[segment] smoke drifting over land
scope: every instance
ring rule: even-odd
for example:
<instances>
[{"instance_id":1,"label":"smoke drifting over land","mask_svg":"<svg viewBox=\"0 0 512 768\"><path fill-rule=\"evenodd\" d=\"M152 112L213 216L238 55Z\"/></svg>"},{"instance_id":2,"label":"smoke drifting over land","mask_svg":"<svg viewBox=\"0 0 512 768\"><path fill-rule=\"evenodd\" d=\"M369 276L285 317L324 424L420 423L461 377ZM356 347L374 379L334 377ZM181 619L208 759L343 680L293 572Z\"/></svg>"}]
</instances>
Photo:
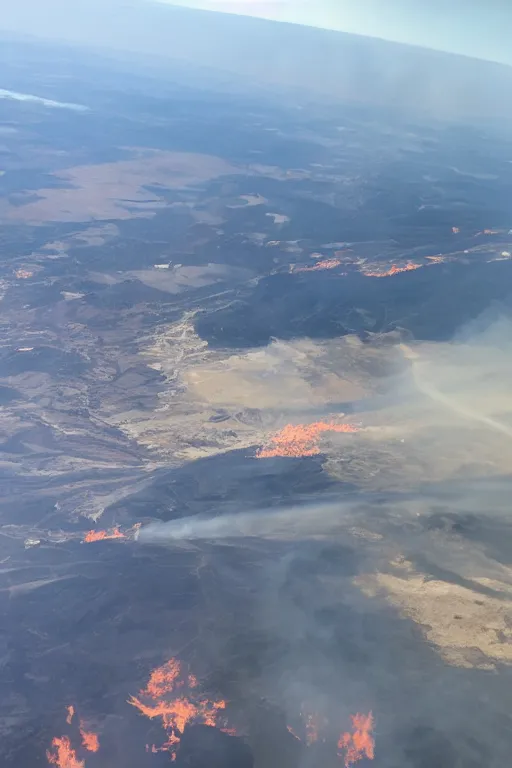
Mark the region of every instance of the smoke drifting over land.
<instances>
[{"instance_id":1,"label":"smoke drifting over land","mask_svg":"<svg viewBox=\"0 0 512 768\"><path fill-rule=\"evenodd\" d=\"M406 443L410 462L419 454L425 467L433 466L437 480L456 482L464 468L464 459L469 458L474 479L476 466L484 477L505 473L512 456L512 396L508 387L512 376L512 322L504 317L492 322L483 318L478 324L464 329L451 343L433 344L399 344L403 358L402 370L398 369L387 385L379 382L380 393L385 404L379 411L365 413L361 426L321 424L323 432L360 433L356 449L364 452L368 445L380 445L402 434L401 443ZM176 539L219 539L255 536L290 539L331 534L357 502L351 501L274 510L258 510L197 520L192 518L148 525L139 532L139 542L163 543ZM438 451L439 433L450 444L451 467ZM421 483L420 499L432 476L427 474ZM283 454L273 451L256 454L264 459ZM308 442L303 454L295 449L290 455L311 455ZM401 468L406 482L408 469L406 465ZM311 429L301 428L309 436L315 426L313 422ZM315 454L321 450L315 445Z\"/></svg>"},{"instance_id":2,"label":"smoke drifting over land","mask_svg":"<svg viewBox=\"0 0 512 768\"><path fill-rule=\"evenodd\" d=\"M252 659L236 669L244 694L259 695L284 709L290 733L298 734L307 722L325 723L322 739L304 752L303 766L316 765L336 726L355 711L374 711L377 727L376 756L382 766L452 765L457 754L461 765L477 765L481 754L492 755L488 764L497 767L507 751L507 676L495 676L493 702L488 711L478 711L480 676L499 673L511 665L512 569L509 564L509 469L512 458L512 398L509 391L512 369L512 325L509 318L485 316L448 343L398 345L395 374L377 382L384 407L360 414L360 431L354 435L332 436L325 465L339 480L344 477L343 451L360 452L359 478L366 470L366 492L348 490L326 495L318 502L283 506L277 502L264 509L212 506L212 514L149 524L139 530L138 544L167 546L170 556L184 547L209 562L218 582L247 602L245 630L231 626L232 640L225 639L226 626L211 635L210 651L221 666L230 666L244 647ZM402 479L385 485L387 473ZM472 740L463 736L471 722ZM257 760L261 759L261 745L254 748Z\"/></svg>"},{"instance_id":3,"label":"smoke drifting over land","mask_svg":"<svg viewBox=\"0 0 512 768\"><path fill-rule=\"evenodd\" d=\"M510 142L472 126L447 125L442 119L511 117L510 71L503 67L346 35L126 2L18 0L1 18L0 25L72 42L71 47L4 40L5 88L48 101L1 99L5 252L0 283L4 321L0 390L2 494L1 539L0 728L2 765L88 768L183 768L369 768L370 759L381 768L504 768L510 762L512 645L510 321L496 312L451 336L492 301L510 302L512 231L507 203L512 181ZM107 47L109 56L95 58L77 43ZM48 108L48 103L83 104L87 111Z\"/></svg>"}]
</instances>

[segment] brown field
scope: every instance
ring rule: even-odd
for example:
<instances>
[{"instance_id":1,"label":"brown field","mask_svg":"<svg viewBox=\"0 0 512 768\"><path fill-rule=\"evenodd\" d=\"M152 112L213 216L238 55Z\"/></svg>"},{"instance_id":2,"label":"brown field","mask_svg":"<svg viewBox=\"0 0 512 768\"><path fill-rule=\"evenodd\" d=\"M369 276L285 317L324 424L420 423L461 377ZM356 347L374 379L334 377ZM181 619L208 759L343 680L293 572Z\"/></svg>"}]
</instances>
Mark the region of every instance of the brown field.
<instances>
[{"instance_id":1,"label":"brown field","mask_svg":"<svg viewBox=\"0 0 512 768\"><path fill-rule=\"evenodd\" d=\"M213 156L197 154L134 149L132 159L102 164L77 166L52 174L71 187L58 189L44 188L37 190L39 199L17 207L10 205L8 201L0 202L0 221L19 221L35 223L50 221L80 222L94 220L128 219L135 217L151 217L157 209L165 206L165 200L154 192L147 191L146 186L160 186L163 190L189 188L220 176L240 173L238 169L221 159Z\"/></svg>"}]
</instances>

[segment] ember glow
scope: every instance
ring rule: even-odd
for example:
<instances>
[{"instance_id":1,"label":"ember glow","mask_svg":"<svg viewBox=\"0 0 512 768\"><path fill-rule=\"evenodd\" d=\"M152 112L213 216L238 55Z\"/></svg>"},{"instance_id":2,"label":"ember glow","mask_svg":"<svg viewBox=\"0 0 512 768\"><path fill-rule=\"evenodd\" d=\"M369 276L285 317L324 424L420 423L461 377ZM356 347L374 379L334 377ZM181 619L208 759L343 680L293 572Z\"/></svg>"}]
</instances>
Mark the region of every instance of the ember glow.
<instances>
[{"instance_id":1,"label":"ember glow","mask_svg":"<svg viewBox=\"0 0 512 768\"><path fill-rule=\"evenodd\" d=\"M302 736L299 736L291 726L287 725L287 729L298 741L303 741L309 746L310 746L318 741L325 741L325 734L328 727L328 720L316 714L306 714L301 711L302 727Z\"/></svg>"},{"instance_id":2,"label":"ember glow","mask_svg":"<svg viewBox=\"0 0 512 768\"><path fill-rule=\"evenodd\" d=\"M341 735L338 744L338 755L344 759L344 763L347 768L364 758L374 759L374 752L375 742L372 734L374 725L373 716L371 712L366 715L358 713L355 715L351 716L353 729L352 733L346 732Z\"/></svg>"},{"instance_id":3,"label":"ember glow","mask_svg":"<svg viewBox=\"0 0 512 768\"><path fill-rule=\"evenodd\" d=\"M197 677L185 671L178 659L173 658L151 673L147 686L139 692L138 696L132 696L128 701L143 714L150 719L161 718L162 724L167 733L167 741L160 747L151 746L151 751L170 751L172 761L176 759L177 749L185 727L191 723L212 726L219 726L219 720L227 702L223 700L210 700L200 693ZM228 729L222 729L228 732L233 732Z\"/></svg>"},{"instance_id":4,"label":"ember glow","mask_svg":"<svg viewBox=\"0 0 512 768\"><path fill-rule=\"evenodd\" d=\"M354 433L360 431L357 427L347 424L339 424L320 422L303 425L288 424L271 438L267 446L259 450L256 455L257 458L288 457L306 457L320 454L319 440L322 432Z\"/></svg>"},{"instance_id":5,"label":"ember glow","mask_svg":"<svg viewBox=\"0 0 512 768\"><path fill-rule=\"evenodd\" d=\"M422 265L413 262L409 262L403 266L400 266L393 264L388 270L375 272L362 270L363 274L368 277L373 277L382 278L392 276L404 272L413 271L422 267Z\"/></svg>"},{"instance_id":6,"label":"ember glow","mask_svg":"<svg viewBox=\"0 0 512 768\"><path fill-rule=\"evenodd\" d=\"M310 714L305 716L305 722L306 742L308 746L313 744L320 740L323 740L323 734L328 724L325 718L323 718L315 714Z\"/></svg>"},{"instance_id":7,"label":"ember glow","mask_svg":"<svg viewBox=\"0 0 512 768\"><path fill-rule=\"evenodd\" d=\"M341 265L342 261L337 258L328 258L330 259L318 260L314 265L310 266L300 267L291 269L294 272L308 272L326 270L333 269Z\"/></svg>"},{"instance_id":8,"label":"ember glow","mask_svg":"<svg viewBox=\"0 0 512 768\"><path fill-rule=\"evenodd\" d=\"M87 532L83 539L83 543L89 543L98 541L103 540L126 538L126 534L122 532L117 526L109 530L91 530Z\"/></svg>"},{"instance_id":9,"label":"ember glow","mask_svg":"<svg viewBox=\"0 0 512 768\"><path fill-rule=\"evenodd\" d=\"M15 271L15 277L18 279L27 279L32 277L34 273L32 273L34 272L26 269L20 268Z\"/></svg>"},{"instance_id":10,"label":"ember glow","mask_svg":"<svg viewBox=\"0 0 512 768\"><path fill-rule=\"evenodd\" d=\"M66 722L69 726L70 725L73 719L75 712L73 705L69 705L67 708L67 713Z\"/></svg>"}]
</instances>

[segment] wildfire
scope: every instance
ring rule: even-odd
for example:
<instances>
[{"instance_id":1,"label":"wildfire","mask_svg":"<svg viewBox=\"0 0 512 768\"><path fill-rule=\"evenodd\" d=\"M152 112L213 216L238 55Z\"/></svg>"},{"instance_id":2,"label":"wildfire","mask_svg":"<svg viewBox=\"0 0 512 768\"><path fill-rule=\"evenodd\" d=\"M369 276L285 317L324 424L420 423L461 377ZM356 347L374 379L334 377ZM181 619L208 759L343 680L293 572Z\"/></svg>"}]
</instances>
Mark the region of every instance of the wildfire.
<instances>
[{"instance_id":1,"label":"wildfire","mask_svg":"<svg viewBox=\"0 0 512 768\"><path fill-rule=\"evenodd\" d=\"M72 746L69 736L62 736L53 738L50 750L47 750L47 758L49 763L60 768L85 768L85 760L77 758L77 752ZM99 749L99 737L95 732L86 730L83 721L80 721L79 727L82 743L82 747L89 752L97 752ZM69 705L67 708L66 724L71 725L75 716L76 711L73 705Z\"/></svg>"},{"instance_id":2,"label":"wildfire","mask_svg":"<svg viewBox=\"0 0 512 768\"><path fill-rule=\"evenodd\" d=\"M18 279L27 279L32 277L34 273L32 271L21 268L20 268L15 271L15 277Z\"/></svg>"},{"instance_id":3,"label":"wildfire","mask_svg":"<svg viewBox=\"0 0 512 768\"><path fill-rule=\"evenodd\" d=\"M99 737L95 732L86 730L82 721L80 723L80 733L82 741L82 745L87 751L96 753L99 749Z\"/></svg>"},{"instance_id":4,"label":"wildfire","mask_svg":"<svg viewBox=\"0 0 512 768\"><path fill-rule=\"evenodd\" d=\"M375 743L372 733L374 725L373 716L371 712L366 715L358 713L351 717L353 729L353 733L346 732L341 735L338 744L338 753L340 757L344 757L344 763L347 768L364 758L373 759Z\"/></svg>"},{"instance_id":5,"label":"wildfire","mask_svg":"<svg viewBox=\"0 0 512 768\"><path fill-rule=\"evenodd\" d=\"M58 768L85 768L85 761L77 758L76 752L72 747L69 737L65 736L61 737L55 737L52 741L52 750L47 750L47 756L48 762L52 765L58 766Z\"/></svg>"},{"instance_id":6,"label":"wildfire","mask_svg":"<svg viewBox=\"0 0 512 768\"><path fill-rule=\"evenodd\" d=\"M352 726L352 732L345 732L340 735L337 745L338 756L344 760L345 768L348 768L364 758L373 759L375 743L372 733L374 725L373 716L371 712L366 715L359 713L351 716ZM325 734L328 729L328 721L324 718L317 715L306 715L302 714L305 742L309 746L319 741L325 741ZM286 726L289 732L300 741L302 740L291 726Z\"/></svg>"},{"instance_id":7,"label":"wildfire","mask_svg":"<svg viewBox=\"0 0 512 768\"><path fill-rule=\"evenodd\" d=\"M310 266L301 267L295 268L291 267L293 272L309 272L316 271L333 269L341 265L342 261L337 258L331 258L317 261L314 265Z\"/></svg>"},{"instance_id":8,"label":"wildfire","mask_svg":"<svg viewBox=\"0 0 512 768\"><path fill-rule=\"evenodd\" d=\"M151 751L170 751L172 760L176 760L177 748L186 725L192 723L217 726L220 715L226 706L225 700L209 700L199 692L197 677L183 670L181 663L172 657L168 662L152 671L146 687L139 692L138 696L132 696L128 702L137 708L142 714L151 719L160 718L168 736L167 741L159 748L152 746Z\"/></svg>"},{"instance_id":9,"label":"wildfire","mask_svg":"<svg viewBox=\"0 0 512 768\"><path fill-rule=\"evenodd\" d=\"M460 232L460 228L456 226L453 226L452 229L452 233L455 234L459 234Z\"/></svg>"},{"instance_id":10,"label":"wildfire","mask_svg":"<svg viewBox=\"0 0 512 768\"><path fill-rule=\"evenodd\" d=\"M347 424L340 424L317 422L306 425L296 425L288 424L271 438L269 444L256 453L256 458L289 457L301 457L312 456L320 454L319 443L321 432L353 433L358 432L360 428Z\"/></svg>"},{"instance_id":11,"label":"wildfire","mask_svg":"<svg viewBox=\"0 0 512 768\"><path fill-rule=\"evenodd\" d=\"M109 530L91 530L86 533L83 539L83 543L89 543L98 541L103 540L126 538L126 534L122 532L117 526Z\"/></svg>"},{"instance_id":12,"label":"wildfire","mask_svg":"<svg viewBox=\"0 0 512 768\"><path fill-rule=\"evenodd\" d=\"M368 277L373 277L382 278L395 275L399 273L416 270L422 267L422 265L413 262L409 262L403 266L400 266L393 264L388 270L384 271L375 272L362 270L363 274Z\"/></svg>"}]
</instances>

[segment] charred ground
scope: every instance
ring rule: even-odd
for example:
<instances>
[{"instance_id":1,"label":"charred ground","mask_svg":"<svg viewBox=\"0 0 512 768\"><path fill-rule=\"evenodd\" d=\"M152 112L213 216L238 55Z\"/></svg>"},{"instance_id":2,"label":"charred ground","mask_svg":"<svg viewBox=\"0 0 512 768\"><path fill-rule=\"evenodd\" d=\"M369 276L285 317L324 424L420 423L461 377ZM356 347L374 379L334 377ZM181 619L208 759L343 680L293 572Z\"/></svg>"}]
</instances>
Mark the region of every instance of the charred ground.
<instances>
[{"instance_id":1,"label":"charred ground","mask_svg":"<svg viewBox=\"0 0 512 768\"><path fill-rule=\"evenodd\" d=\"M376 765L396 768L504 766L510 753L510 527L507 516L511 440L419 393L399 342L408 341L431 385L448 391L471 412L510 424L506 334L478 339L478 328L453 341L454 332L492 306L485 328L510 312L511 217L505 204L512 179L509 138L460 126L393 118L373 107L309 105L293 94L284 104L249 90L244 98L209 80L207 90L176 67L171 78L131 74L102 60L25 45L4 54L6 88L88 108L80 111L0 98L3 347L1 357L1 604L2 765L43 766L53 738L66 735L88 768L167 765L170 751L152 753L166 741L160 718L148 719L127 703L170 658L176 658L198 679L198 696L223 702L233 736L193 720L183 729L176 765L301 768L344 764L335 746L356 712L375 714ZM144 546L136 541L134 524L252 513L250 537ZM65 722L69 705L100 738L98 752L83 748L78 721ZM310 716L323 724L318 738L307 745ZM302 457L298 448L305 433L316 438ZM463 376L454 380L450 362L459 360ZM89 531L105 530L107 538L90 542ZM72 80L57 78L64 60Z\"/></svg>"}]
</instances>

